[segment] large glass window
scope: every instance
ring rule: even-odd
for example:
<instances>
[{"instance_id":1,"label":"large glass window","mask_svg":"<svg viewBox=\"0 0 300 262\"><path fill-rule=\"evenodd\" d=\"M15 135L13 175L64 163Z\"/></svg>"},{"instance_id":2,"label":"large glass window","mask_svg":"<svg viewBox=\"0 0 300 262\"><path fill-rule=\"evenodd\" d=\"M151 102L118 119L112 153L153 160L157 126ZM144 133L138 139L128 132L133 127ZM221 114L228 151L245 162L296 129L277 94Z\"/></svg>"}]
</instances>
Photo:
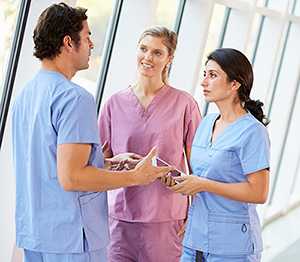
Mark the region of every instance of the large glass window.
<instances>
[{"instance_id":1,"label":"large glass window","mask_svg":"<svg viewBox=\"0 0 300 262\"><path fill-rule=\"evenodd\" d=\"M297 16L300 16L300 1L298 0L293 0L296 1L295 6L295 8L293 14Z\"/></svg>"},{"instance_id":2,"label":"large glass window","mask_svg":"<svg viewBox=\"0 0 300 262\"><path fill-rule=\"evenodd\" d=\"M173 28L175 19L176 19L177 6L179 1L169 0L160 0L158 2L154 24L161 25L165 26L171 29Z\"/></svg>"},{"instance_id":3,"label":"large glass window","mask_svg":"<svg viewBox=\"0 0 300 262\"><path fill-rule=\"evenodd\" d=\"M210 25L209 26L209 27L206 44L204 51L204 55L202 60L202 64L204 64L206 60L207 55L212 51L218 47L219 47L222 30L224 26L226 11L226 7L224 5L216 4L215 3L214 7Z\"/></svg>"},{"instance_id":4,"label":"large glass window","mask_svg":"<svg viewBox=\"0 0 300 262\"><path fill-rule=\"evenodd\" d=\"M205 68L205 64L207 57L209 54L211 52L215 49L219 47L221 38L222 38L222 32L223 32L226 13L226 9L225 5L215 4L213 10L212 16L210 22L208 33L201 64L200 76L199 80L198 89L195 93L195 98L199 104L202 112L206 105L203 95L202 91L201 82L203 78L203 72ZM211 104L210 107L210 112L212 111L216 111L216 110L215 106Z\"/></svg>"},{"instance_id":5,"label":"large glass window","mask_svg":"<svg viewBox=\"0 0 300 262\"><path fill-rule=\"evenodd\" d=\"M10 54L13 39L14 35L19 6L20 2L19 0L12 0L8 1L0 1L0 30L1 34L0 41L0 102L3 95L3 86L7 69L8 62Z\"/></svg>"},{"instance_id":6,"label":"large glass window","mask_svg":"<svg viewBox=\"0 0 300 262\"><path fill-rule=\"evenodd\" d=\"M287 136L284 147L284 152L282 156L281 164L278 171L278 175L284 180L287 185L285 189L282 189L281 182L278 183L278 188L280 188L283 196L288 196L288 200L283 203L291 202L288 204L292 204L296 203L295 198L299 197L299 186L300 178L299 180L300 148L298 144L294 142L298 140L300 130L300 126L298 120L298 113L300 109L300 85L299 81L296 89L295 89L293 101L292 100L293 111L291 115Z\"/></svg>"},{"instance_id":7,"label":"large glass window","mask_svg":"<svg viewBox=\"0 0 300 262\"><path fill-rule=\"evenodd\" d=\"M83 70L78 72L74 78L73 81L79 84L86 89L95 96L97 87L97 82L99 75L99 71L102 60L103 49L105 41L105 37L108 29L110 18L111 18L114 1L112 0L78 0L75 5L81 7L88 8L88 13L87 11L89 26L92 34L91 37L94 44L94 48L92 51L90 58L90 66L88 70Z\"/></svg>"},{"instance_id":8,"label":"large glass window","mask_svg":"<svg viewBox=\"0 0 300 262\"><path fill-rule=\"evenodd\" d=\"M257 3L258 6L262 6L267 7L271 9L281 11L279 12L284 12L285 9L289 1L287 0L258 0Z\"/></svg>"},{"instance_id":9,"label":"large glass window","mask_svg":"<svg viewBox=\"0 0 300 262\"><path fill-rule=\"evenodd\" d=\"M287 0L268 0L267 3L267 7L271 9L277 10L281 12L285 12L284 11L289 1Z\"/></svg>"},{"instance_id":10,"label":"large glass window","mask_svg":"<svg viewBox=\"0 0 300 262\"><path fill-rule=\"evenodd\" d=\"M261 23L260 28L256 28L260 30L259 34L260 34L255 47L256 48L253 52L254 72L254 85L252 93L253 98L259 99L265 102L270 91L273 86L270 84L274 73L272 68L276 65L277 60L279 43L281 36L282 22L279 20L267 17L263 17ZM267 67L270 70L266 70Z\"/></svg>"},{"instance_id":11,"label":"large glass window","mask_svg":"<svg viewBox=\"0 0 300 262\"><path fill-rule=\"evenodd\" d=\"M253 17L251 25L251 30L250 30L248 39L247 44L247 48L246 52L245 52L250 59L253 65L255 63L256 53L260 39L261 35L261 31L263 27L265 17L260 15L256 13Z\"/></svg>"},{"instance_id":12,"label":"large glass window","mask_svg":"<svg viewBox=\"0 0 300 262\"><path fill-rule=\"evenodd\" d=\"M269 127L272 144L272 158L271 165L273 173L271 177L271 197L272 205L270 210L278 211L286 205L287 198L290 194L291 182L293 179L293 172L291 172L292 162L292 155L293 150L289 150L288 141L295 143L294 139L290 140L288 138L291 133L291 121L294 112L295 98L297 94L297 87L299 79L299 68L300 64L299 57L295 55L295 51L299 45L300 26L296 24L290 24L286 34L286 43L283 47L284 52L279 66L278 75L274 84L275 92L270 114L271 122ZM284 158L287 156L290 163L286 165Z\"/></svg>"}]
</instances>

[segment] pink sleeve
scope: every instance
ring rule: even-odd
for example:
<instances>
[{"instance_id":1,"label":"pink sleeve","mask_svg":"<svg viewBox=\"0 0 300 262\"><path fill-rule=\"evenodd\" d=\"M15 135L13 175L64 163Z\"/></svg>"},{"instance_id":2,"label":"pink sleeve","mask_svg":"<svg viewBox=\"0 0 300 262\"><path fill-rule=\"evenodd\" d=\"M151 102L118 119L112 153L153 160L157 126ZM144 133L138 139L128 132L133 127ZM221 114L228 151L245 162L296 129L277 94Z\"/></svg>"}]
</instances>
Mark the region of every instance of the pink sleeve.
<instances>
[{"instance_id":1,"label":"pink sleeve","mask_svg":"<svg viewBox=\"0 0 300 262\"><path fill-rule=\"evenodd\" d=\"M191 103L189 107L186 111L184 127L184 143L187 148L190 148L192 145L193 140L194 136L202 118L201 115L198 105L196 101L193 101L193 103Z\"/></svg>"},{"instance_id":2,"label":"pink sleeve","mask_svg":"<svg viewBox=\"0 0 300 262\"><path fill-rule=\"evenodd\" d=\"M111 114L109 104L109 102L107 102L104 106L100 113L100 115L98 121L100 139L102 146L106 141L108 144L108 146L111 152Z\"/></svg>"}]
</instances>

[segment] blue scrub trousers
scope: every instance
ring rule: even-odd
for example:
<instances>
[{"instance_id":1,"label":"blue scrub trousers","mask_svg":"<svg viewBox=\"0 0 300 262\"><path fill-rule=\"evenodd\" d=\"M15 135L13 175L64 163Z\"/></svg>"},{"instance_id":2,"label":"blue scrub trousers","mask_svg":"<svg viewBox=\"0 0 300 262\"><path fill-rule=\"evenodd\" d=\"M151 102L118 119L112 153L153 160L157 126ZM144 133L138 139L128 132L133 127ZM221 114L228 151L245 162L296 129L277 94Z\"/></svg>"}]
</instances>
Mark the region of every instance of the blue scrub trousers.
<instances>
[{"instance_id":1,"label":"blue scrub trousers","mask_svg":"<svg viewBox=\"0 0 300 262\"><path fill-rule=\"evenodd\" d=\"M202 255L201 260L197 255L197 251L184 246L180 262L260 262L261 256L261 254L257 254L246 256L225 256L217 255L206 253L202 253Z\"/></svg>"},{"instance_id":2,"label":"blue scrub trousers","mask_svg":"<svg viewBox=\"0 0 300 262\"><path fill-rule=\"evenodd\" d=\"M85 237L84 240L84 248L85 252L81 253L54 253L38 252L25 249L24 250L24 262L107 262L107 247L105 247L99 250L95 251L87 251L88 249L88 243Z\"/></svg>"},{"instance_id":3,"label":"blue scrub trousers","mask_svg":"<svg viewBox=\"0 0 300 262\"><path fill-rule=\"evenodd\" d=\"M97 251L80 253L59 254L53 253L49 253L37 252L29 250L24 249L24 262L107 262L107 254L106 247L102 249Z\"/></svg>"}]
</instances>

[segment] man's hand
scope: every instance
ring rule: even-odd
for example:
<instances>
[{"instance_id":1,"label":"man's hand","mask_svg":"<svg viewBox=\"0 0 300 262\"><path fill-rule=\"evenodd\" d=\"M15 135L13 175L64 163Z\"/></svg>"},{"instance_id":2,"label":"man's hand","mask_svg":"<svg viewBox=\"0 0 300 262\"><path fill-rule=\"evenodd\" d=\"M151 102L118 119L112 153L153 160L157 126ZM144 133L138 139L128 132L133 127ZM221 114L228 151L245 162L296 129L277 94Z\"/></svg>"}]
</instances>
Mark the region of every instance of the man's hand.
<instances>
[{"instance_id":1,"label":"man's hand","mask_svg":"<svg viewBox=\"0 0 300 262\"><path fill-rule=\"evenodd\" d=\"M136 179L138 183L139 184L143 184L145 185L155 181L156 179L164 176L175 168L171 167L157 167L152 165L152 159L156 156L157 152L156 153L156 148L153 148L148 154L148 155L139 162L134 169L136 173Z\"/></svg>"}]
</instances>

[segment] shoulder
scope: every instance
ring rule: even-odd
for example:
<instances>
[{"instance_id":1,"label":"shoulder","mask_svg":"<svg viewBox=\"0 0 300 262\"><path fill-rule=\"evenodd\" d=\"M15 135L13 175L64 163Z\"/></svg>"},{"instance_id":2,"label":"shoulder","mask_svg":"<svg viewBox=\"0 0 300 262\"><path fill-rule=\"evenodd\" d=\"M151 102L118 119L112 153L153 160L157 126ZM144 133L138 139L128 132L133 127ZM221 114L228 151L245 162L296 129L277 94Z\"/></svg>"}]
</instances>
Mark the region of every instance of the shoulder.
<instances>
[{"instance_id":1,"label":"shoulder","mask_svg":"<svg viewBox=\"0 0 300 262\"><path fill-rule=\"evenodd\" d=\"M90 103L95 103L95 100L92 94L91 94L85 89L79 85L73 82L69 81L63 81L65 82L60 82L60 84L56 86L56 89L53 94L55 96L53 97L58 97L63 98L68 100L72 99L76 99L82 101L86 101Z\"/></svg>"},{"instance_id":2,"label":"shoulder","mask_svg":"<svg viewBox=\"0 0 300 262\"><path fill-rule=\"evenodd\" d=\"M187 92L183 90L178 89L171 86L168 86L168 97L169 97L175 100L178 100L178 104L180 104L188 108L192 111L195 109L196 109L199 111L198 103L197 102L192 95Z\"/></svg>"},{"instance_id":3,"label":"shoulder","mask_svg":"<svg viewBox=\"0 0 300 262\"><path fill-rule=\"evenodd\" d=\"M265 139L269 139L268 136L268 131L266 127L252 115L249 113L248 112L247 116L240 121L239 129L241 133L241 138L242 136L245 140L246 139L250 137L254 137L258 139L261 138Z\"/></svg>"},{"instance_id":4,"label":"shoulder","mask_svg":"<svg viewBox=\"0 0 300 262\"><path fill-rule=\"evenodd\" d=\"M121 90L115 93L106 100L104 104L104 107L109 107L115 104L122 104L130 99L132 95L132 92L129 86L128 88L124 89Z\"/></svg>"},{"instance_id":5,"label":"shoulder","mask_svg":"<svg viewBox=\"0 0 300 262\"><path fill-rule=\"evenodd\" d=\"M131 88L129 87L126 88L121 90L113 94L108 100L109 101L115 101L124 99L128 99L128 98L132 93Z\"/></svg>"},{"instance_id":6,"label":"shoulder","mask_svg":"<svg viewBox=\"0 0 300 262\"><path fill-rule=\"evenodd\" d=\"M207 124L212 122L216 120L219 115L219 113L210 113L208 114L204 117L203 118L201 122L201 126L203 124Z\"/></svg>"},{"instance_id":7,"label":"shoulder","mask_svg":"<svg viewBox=\"0 0 300 262\"><path fill-rule=\"evenodd\" d=\"M169 89L169 93L174 94L172 95L177 96L184 100L188 101L186 102L196 103L196 101L193 97L192 95L187 92L183 90L181 90L171 86L168 86Z\"/></svg>"},{"instance_id":8,"label":"shoulder","mask_svg":"<svg viewBox=\"0 0 300 262\"><path fill-rule=\"evenodd\" d=\"M241 121L244 126L250 129L254 129L255 131L255 129L265 131L267 131L267 128L259 121L250 113L248 113L245 118Z\"/></svg>"},{"instance_id":9,"label":"shoulder","mask_svg":"<svg viewBox=\"0 0 300 262\"><path fill-rule=\"evenodd\" d=\"M82 87L72 82L67 80L67 81L62 82L53 89L51 94L50 105L52 112L55 113L61 114L65 112L74 112L74 118L76 114L83 113L87 115L96 114L96 105L94 97L86 90Z\"/></svg>"},{"instance_id":10,"label":"shoulder","mask_svg":"<svg viewBox=\"0 0 300 262\"><path fill-rule=\"evenodd\" d=\"M93 101L95 100L92 94L87 91L87 90L80 86L72 82L69 83L70 87L70 92L71 92L75 95L83 99L91 100Z\"/></svg>"},{"instance_id":11,"label":"shoulder","mask_svg":"<svg viewBox=\"0 0 300 262\"><path fill-rule=\"evenodd\" d=\"M201 134L206 133L210 131L210 128L213 122L215 121L219 114L217 113L209 113L211 114L207 114L201 121L198 127L197 132L197 136L199 136Z\"/></svg>"}]
</instances>

